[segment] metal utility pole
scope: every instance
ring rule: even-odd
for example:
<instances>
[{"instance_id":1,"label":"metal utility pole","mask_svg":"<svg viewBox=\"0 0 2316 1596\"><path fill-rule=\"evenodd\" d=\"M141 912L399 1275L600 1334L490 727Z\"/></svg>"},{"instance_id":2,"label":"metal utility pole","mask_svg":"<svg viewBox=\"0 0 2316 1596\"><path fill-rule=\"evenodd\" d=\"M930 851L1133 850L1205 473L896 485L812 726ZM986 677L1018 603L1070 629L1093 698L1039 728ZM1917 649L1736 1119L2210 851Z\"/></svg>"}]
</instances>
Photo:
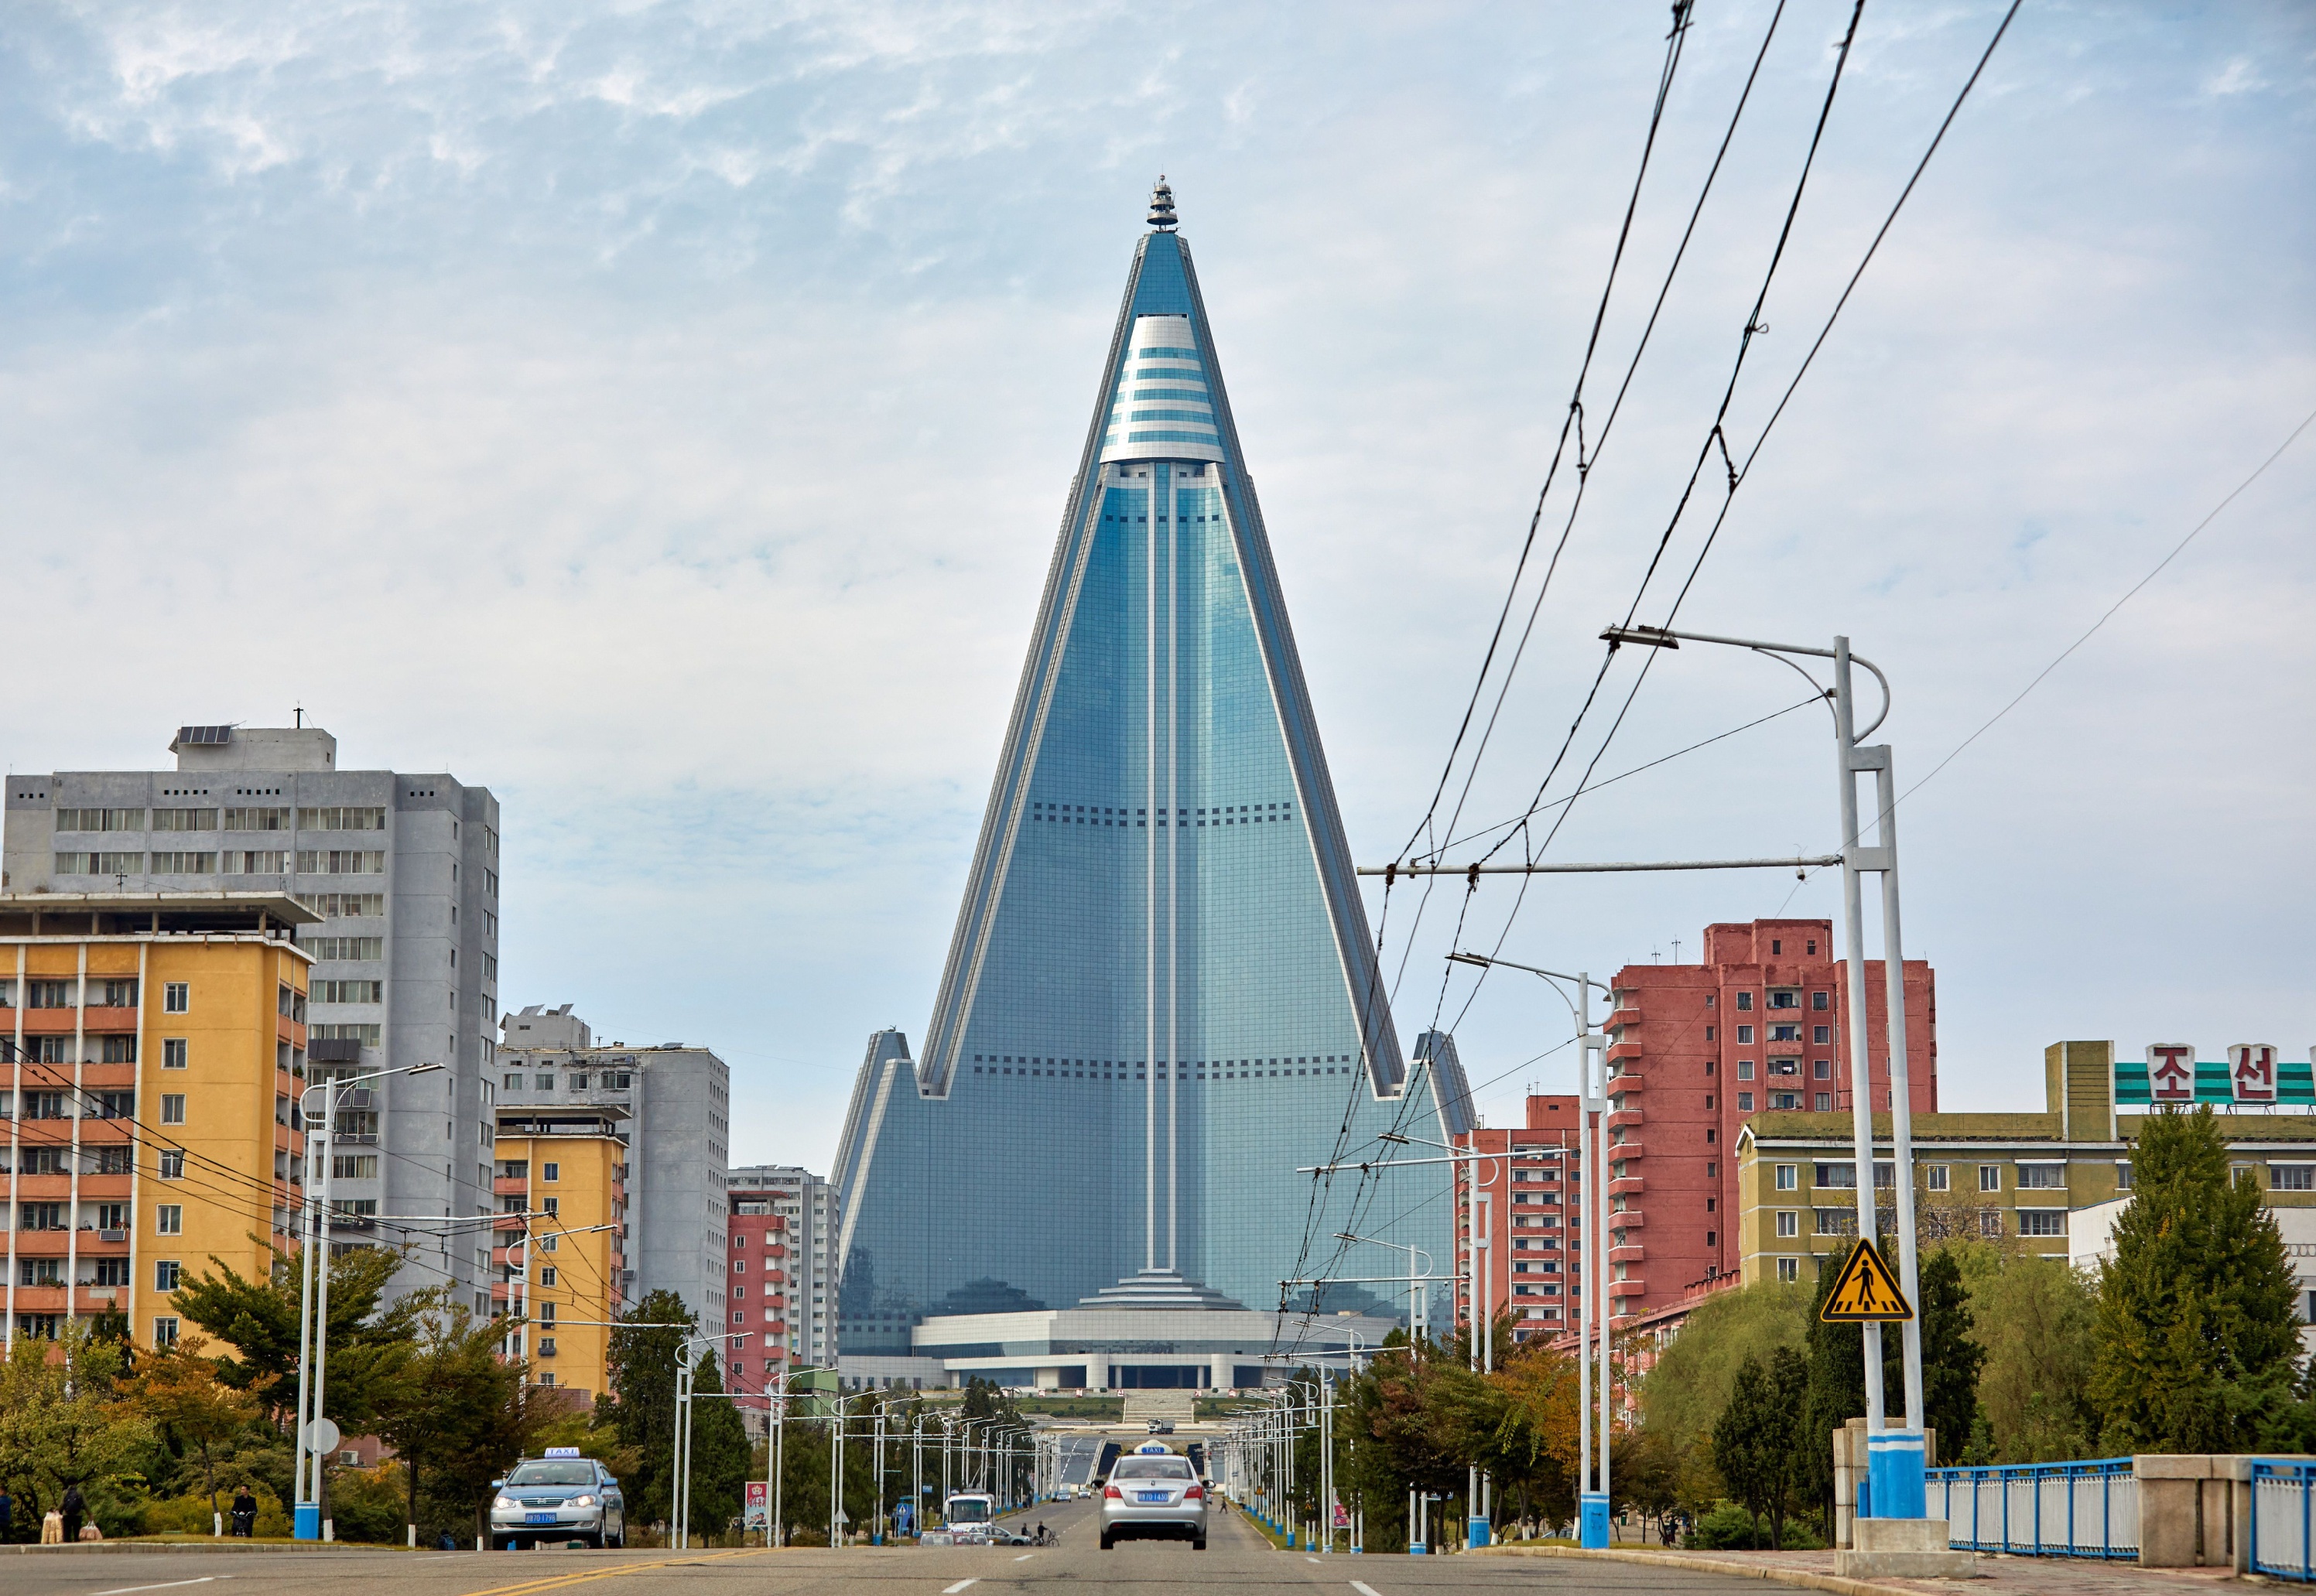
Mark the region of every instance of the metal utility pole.
<instances>
[{"instance_id":1,"label":"metal utility pole","mask_svg":"<svg viewBox=\"0 0 2316 1596\"><path fill-rule=\"evenodd\" d=\"M1891 747L1859 743L1885 723L1893 701L1888 678L1873 662L1853 653L1847 636L1836 636L1831 649L1643 627L1612 626L1601 634L1608 642L1677 649L1683 641L1738 647L1778 659L1807 677L1792 655L1832 661L1833 686L1823 690L1833 707L1840 823L1848 1031L1859 1236L1871 1240L1878 1231L1873 1148L1871 1058L1866 996L1862 876L1881 875L1893 1193L1902 1290L1910 1302L1920 1302L1903 963L1895 828L1896 791ZM1872 1517L1924 1517L1922 1377L1920 1317L1903 1324L1902 1343L1906 1426L1889 1430L1883 1385L1880 1325L1863 1326ZM1879 713L1862 731L1857 727L1852 666L1863 666L1875 677L1883 696ZM1870 771L1875 778L1876 815L1874 843L1866 844L1857 805L1857 779Z\"/></svg>"}]
</instances>

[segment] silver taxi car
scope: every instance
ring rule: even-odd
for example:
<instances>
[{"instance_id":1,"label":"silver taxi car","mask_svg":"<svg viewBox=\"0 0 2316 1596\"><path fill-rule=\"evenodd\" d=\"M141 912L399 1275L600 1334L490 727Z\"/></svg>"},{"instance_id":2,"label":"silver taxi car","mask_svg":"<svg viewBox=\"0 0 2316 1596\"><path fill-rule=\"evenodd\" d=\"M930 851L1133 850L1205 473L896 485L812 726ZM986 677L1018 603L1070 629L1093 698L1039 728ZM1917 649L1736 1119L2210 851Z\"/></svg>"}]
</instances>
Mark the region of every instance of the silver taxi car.
<instances>
[{"instance_id":1,"label":"silver taxi car","mask_svg":"<svg viewBox=\"0 0 2316 1596\"><path fill-rule=\"evenodd\" d=\"M512 1549L531 1542L556 1544L577 1539L603 1548L625 1546L624 1498L618 1481L600 1462L577 1456L577 1448L552 1448L546 1458L521 1460L496 1486L489 1515L492 1548Z\"/></svg>"},{"instance_id":2,"label":"silver taxi car","mask_svg":"<svg viewBox=\"0 0 2316 1596\"><path fill-rule=\"evenodd\" d=\"M1119 1539L1135 1538L1187 1539L1195 1550L1205 1550L1207 1543L1207 1499L1205 1486L1189 1460L1160 1443L1148 1443L1117 1459L1102 1492L1100 1546L1107 1552Z\"/></svg>"}]
</instances>

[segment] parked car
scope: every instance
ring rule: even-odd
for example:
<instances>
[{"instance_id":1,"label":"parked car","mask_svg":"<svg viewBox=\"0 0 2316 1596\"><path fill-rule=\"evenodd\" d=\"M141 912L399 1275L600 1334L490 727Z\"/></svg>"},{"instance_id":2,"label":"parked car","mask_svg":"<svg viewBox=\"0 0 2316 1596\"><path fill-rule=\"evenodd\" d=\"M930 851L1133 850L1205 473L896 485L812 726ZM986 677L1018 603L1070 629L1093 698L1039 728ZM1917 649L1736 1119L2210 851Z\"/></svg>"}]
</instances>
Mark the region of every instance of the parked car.
<instances>
[{"instance_id":1,"label":"parked car","mask_svg":"<svg viewBox=\"0 0 2316 1596\"><path fill-rule=\"evenodd\" d=\"M497 1484L490 1512L490 1538L494 1549L512 1549L530 1542L554 1543L579 1539L598 1547L624 1547L624 1497L618 1481L601 1462L578 1456L577 1448L554 1448L542 1459L523 1460Z\"/></svg>"},{"instance_id":2,"label":"parked car","mask_svg":"<svg viewBox=\"0 0 2316 1596\"><path fill-rule=\"evenodd\" d=\"M1189 1460L1155 1442L1118 1459L1102 1493L1100 1545L1106 1552L1120 1538L1169 1538L1190 1540L1193 1549L1203 1551L1207 1544L1207 1493Z\"/></svg>"}]
</instances>

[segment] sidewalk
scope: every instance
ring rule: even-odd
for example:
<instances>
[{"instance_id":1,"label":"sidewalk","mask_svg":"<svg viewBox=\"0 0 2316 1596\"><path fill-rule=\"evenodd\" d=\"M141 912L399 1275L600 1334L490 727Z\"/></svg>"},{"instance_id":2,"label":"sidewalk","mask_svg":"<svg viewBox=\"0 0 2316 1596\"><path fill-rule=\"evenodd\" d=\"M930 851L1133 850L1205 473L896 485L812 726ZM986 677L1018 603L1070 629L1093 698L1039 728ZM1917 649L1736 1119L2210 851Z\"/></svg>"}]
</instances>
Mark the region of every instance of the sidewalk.
<instances>
[{"instance_id":1,"label":"sidewalk","mask_svg":"<svg viewBox=\"0 0 2316 1596\"><path fill-rule=\"evenodd\" d=\"M1626 1549L1588 1552L1563 1547L1527 1547L1513 1541L1468 1555L1514 1556L1605 1557L1625 1562L1741 1575L1848 1596L1902 1592L1907 1596L2214 1596L2236 1579L2227 1569L2142 1569L2134 1564L2079 1559L1980 1556L1977 1565L1981 1577L1964 1584L1937 1580L1884 1579L1869 1582L1836 1576L1831 1550L1783 1553L1744 1551L1697 1552Z\"/></svg>"}]
</instances>

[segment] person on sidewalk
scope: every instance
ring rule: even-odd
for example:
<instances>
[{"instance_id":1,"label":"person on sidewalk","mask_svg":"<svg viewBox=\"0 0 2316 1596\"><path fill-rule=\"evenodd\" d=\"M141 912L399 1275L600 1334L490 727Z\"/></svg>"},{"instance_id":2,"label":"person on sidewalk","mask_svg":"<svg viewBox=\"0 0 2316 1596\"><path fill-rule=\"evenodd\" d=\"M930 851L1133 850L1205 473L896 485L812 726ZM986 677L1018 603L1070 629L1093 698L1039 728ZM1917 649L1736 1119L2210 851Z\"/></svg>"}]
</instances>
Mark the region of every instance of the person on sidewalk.
<instances>
[{"instance_id":1,"label":"person on sidewalk","mask_svg":"<svg viewBox=\"0 0 2316 1596\"><path fill-rule=\"evenodd\" d=\"M253 1538L259 1505L245 1481L231 1502L232 1536L238 1538Z\"/></svg>"},{"instance_id":2,"label":"person on sidewalk","mask_svg":"<svg viewBox=\"0 0 2316 1596\"><path fill-rule=\"evenodd\" d=\"M85 1500L76 1484L67 1485L59 1503L62 1518L63 1540L75 1543L79 1539L81 1528L86 1511Z\"/></svg>"},{"instance_id":3,"label":"person on sidewalk","mask_svg":"<svg viewBox=\"0 0 2316 1596\"><path fill-rule=\"evenodd\" d=\"M9 1540L13 1524L14 1500L4 1485L0 1485L0 1544Z\"/></svg>"}]
</instances>

